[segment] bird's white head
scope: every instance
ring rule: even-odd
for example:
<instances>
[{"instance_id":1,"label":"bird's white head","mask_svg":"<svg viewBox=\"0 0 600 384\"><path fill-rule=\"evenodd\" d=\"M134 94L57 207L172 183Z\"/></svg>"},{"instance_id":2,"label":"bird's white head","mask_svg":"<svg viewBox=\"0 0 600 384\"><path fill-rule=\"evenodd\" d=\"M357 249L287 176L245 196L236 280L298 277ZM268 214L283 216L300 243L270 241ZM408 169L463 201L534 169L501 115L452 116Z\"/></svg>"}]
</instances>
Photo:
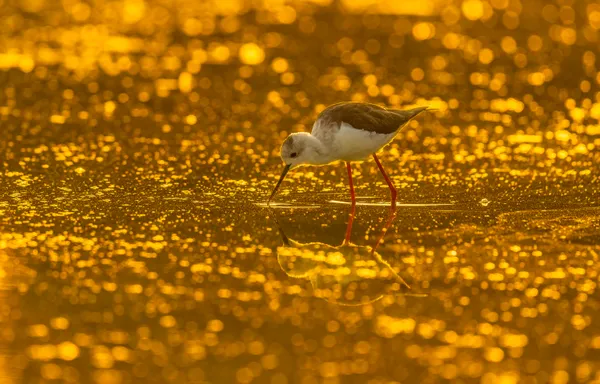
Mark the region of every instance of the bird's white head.
<instances>
[{"instance_id":1,"label":"bird's white head","mask_svg":"<svg viewBox=\"0 0 600 384\"><path fill-rule=\"evenodd\" d=\"M281 147L281 157L285 165L279 180L276 185L271 194L268 201L269 203L274 196L289 170L304 164L326 164L328 160L324 146L317 138L306 132L293 133L288 136Z\"/></svg>"},{"instance_id":2,"label":"bird's white head","mask_svg":"<svg viewBox=\"0 0 600 384\"><path fill-rule=\"evenodd\" d=\"M293 133L288 136L281 147L281 157L286 166L290 166L290 169L305 164L322 164L323 151L321 142L311 134L304 132L299 133Z\"/></svg>"}]
</instances>

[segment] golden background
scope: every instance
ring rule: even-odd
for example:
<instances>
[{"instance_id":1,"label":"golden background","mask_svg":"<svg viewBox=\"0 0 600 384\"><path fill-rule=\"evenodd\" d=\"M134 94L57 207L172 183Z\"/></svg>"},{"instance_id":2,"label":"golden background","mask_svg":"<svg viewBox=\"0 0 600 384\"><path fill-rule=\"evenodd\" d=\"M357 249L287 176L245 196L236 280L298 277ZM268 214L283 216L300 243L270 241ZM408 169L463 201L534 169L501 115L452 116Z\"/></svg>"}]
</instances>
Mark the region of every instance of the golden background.
<instances>
[{"instance_id":1,"label":"golden background","mask_svg":"<svg viewBox=\"0 0 600 384\"><path fill-rule=\"evenodd\" d=\"M0 0L0 383L369 383L585 383L600 379L600 303L597 293L600 245L600 76L597 59L600 36L600 5L591 0L247 1L154 0ZM400 203L395 220L386 226L388 188L371 161L355 167L355 183L359 201L350 244L341 247L349 211L345 171L341 165L295 169L284 183L275 210L263 205L280 172L279 147L289 132L309 130L318 112L331 103L348 100L367 101L398 108L429 104L436 109L412 121L380 156L398 189Z\"/></svg>"}]
</instances>

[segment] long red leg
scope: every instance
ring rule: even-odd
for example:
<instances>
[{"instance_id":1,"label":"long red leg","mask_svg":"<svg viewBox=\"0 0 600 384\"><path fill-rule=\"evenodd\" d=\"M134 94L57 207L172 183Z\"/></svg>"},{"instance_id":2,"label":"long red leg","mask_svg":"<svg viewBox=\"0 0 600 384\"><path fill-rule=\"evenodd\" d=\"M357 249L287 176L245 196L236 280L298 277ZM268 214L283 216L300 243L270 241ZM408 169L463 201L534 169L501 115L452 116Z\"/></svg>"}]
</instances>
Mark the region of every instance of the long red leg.
<instances>
[{"instance_id":1,"label":"long red leg","mask_svg":"<svg viewBox=\"0 0 600 384\"><path fill-rule=\"evenodd\" d=\"M397 192L395 187L383 168L376 154L373 154L373 157L379 169L383 175L389 187L391 193L392 203L392 208L396 208L396 200Z\"/></svg>"},{"instance_id":2,"label":"long red leg","mask_svg":"<svg viewBox=\"0 0 600 384\"><path fill-rule=\"evenodd\" d=\"M354 218L355 214L356 200L353 183L351 166L349 162L346 162L346 164L348 175L349 184L351 199L351 210L350 214L347 228L344 242L349 244L350 239L351 231Z\"/></svg>"}]
</instances>

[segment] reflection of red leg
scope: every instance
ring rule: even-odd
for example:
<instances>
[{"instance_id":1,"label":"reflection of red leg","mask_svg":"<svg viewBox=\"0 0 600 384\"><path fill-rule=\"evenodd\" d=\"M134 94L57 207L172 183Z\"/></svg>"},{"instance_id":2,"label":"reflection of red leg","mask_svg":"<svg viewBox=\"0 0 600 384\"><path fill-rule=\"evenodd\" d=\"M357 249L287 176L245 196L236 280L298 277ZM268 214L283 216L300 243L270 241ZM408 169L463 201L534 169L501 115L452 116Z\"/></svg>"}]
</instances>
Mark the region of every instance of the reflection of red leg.
<instances>
[{"instance_id":1,"label":"reflection of red leg","mask_svg":"<svg viewBox=\"0 0 600 384\"><path fill-rule=\"evenodd\" d=\"M410 286L406 282L376 251L379 246L381 245L386 234L396 216L395 209L390 206L390 212L387 220L383 228L380 236L375 244L372 249L371 255L375 257L375 259L389 267L392 273L406 288L410 289Z\"/></svg>"},{"instance_id":2,"label":"reflection of red leg","mask_svg":"<svg viewBox=\"0 0 600 384\"><path fill-rule=\"evenodd\" d=\"M385 236L392 223L395 218L396 214L395 210L392 208L390 208L390 212L386 222L382 229L381 234L374 246L372 252L375 253L378 246L382 243Z\"/></svg>"},{"instance_id":3,"label":"reflection of red leg","mask_svg":"<svg viewBox=\"0 0 600 384\"><path fill-rule=\"evenodd\" d=\"M392 208L395 208L396 204L396 200L397 192L395 187L383 168L376 154L373 154L373 157L379 169L383 175L390 189L392 201L392 205L391 203Z\"/></svg>"},{"instance_id":4,"label":"reflection of red leg","mask_svg":"<svg viewBox=\"0 0 600 384\"><path fill-rule=\"evenodd\" d=\"M351 166L349 162L346 162L346 165L348 174L349 184L351 199L351 210L350 214L344 242L349 243L354 216L355 214L356 200L353 183Z\"/></svg>"},{"instance_id":5,"label":"reflection of red leg","mask_svg":"<svg viewBox=\"0 0 600 384\"><path fill-rule=\"evenodd\" d=\"M352 228L354 217L354 211L352 211L349 216L349 218L346 231L344 242L343 244L348 244L350 243L350 239Z\"/></svg>"}]
</instances>

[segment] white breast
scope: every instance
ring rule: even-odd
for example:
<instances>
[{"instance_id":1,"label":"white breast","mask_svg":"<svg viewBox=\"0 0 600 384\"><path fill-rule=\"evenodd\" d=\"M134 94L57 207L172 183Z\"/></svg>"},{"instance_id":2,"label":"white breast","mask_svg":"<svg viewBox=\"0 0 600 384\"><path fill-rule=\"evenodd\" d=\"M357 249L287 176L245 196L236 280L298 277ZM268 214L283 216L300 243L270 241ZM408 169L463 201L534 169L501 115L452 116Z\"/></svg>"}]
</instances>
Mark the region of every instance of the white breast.
<instances>
[{"instance_id":1,"label":"white breast","mask_svg":"<svg viewBox=\"0 0 600 384\"><path fill-rule=\"evenodd\" d=\"M347 161L354 161L363 160L380 149L392 140L397 133L383 134L357 129L346 123L342 122L339 130L335 135L333 142L333 149L337 158Z\"/></svg>"}]
</instances>

